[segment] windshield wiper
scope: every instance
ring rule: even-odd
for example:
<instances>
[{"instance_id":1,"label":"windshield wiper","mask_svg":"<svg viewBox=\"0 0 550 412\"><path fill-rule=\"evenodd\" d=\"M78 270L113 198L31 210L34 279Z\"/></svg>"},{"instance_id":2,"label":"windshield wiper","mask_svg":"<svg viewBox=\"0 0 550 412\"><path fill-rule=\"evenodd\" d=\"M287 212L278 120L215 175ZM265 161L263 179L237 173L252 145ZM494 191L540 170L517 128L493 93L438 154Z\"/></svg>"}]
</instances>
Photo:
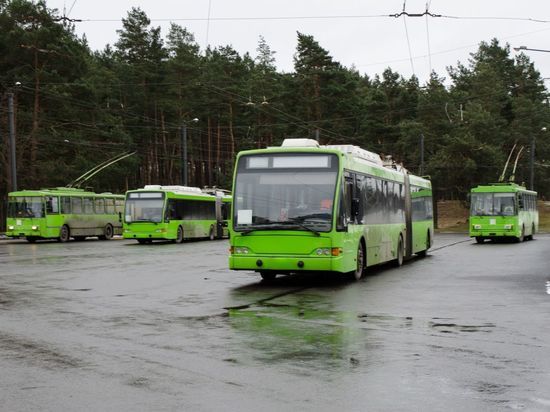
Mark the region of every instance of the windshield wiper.
<instances>
[{"instance_id":1,"label":"windshield wiper","mask_svg":"<svg viewBox=\"0 0 550 412\"><path fill-rule=\"evenodd\" d=\"M288 229L291 227L298 227L306 230L313 233L317 236L321 236L319 232L307 226L302 223L295 220L291 220L285 221L269 221L263 224L255 225L242 231L243 235L249 234L254 231L263 230L273 230Z\"/></svg>"}]
</instances>

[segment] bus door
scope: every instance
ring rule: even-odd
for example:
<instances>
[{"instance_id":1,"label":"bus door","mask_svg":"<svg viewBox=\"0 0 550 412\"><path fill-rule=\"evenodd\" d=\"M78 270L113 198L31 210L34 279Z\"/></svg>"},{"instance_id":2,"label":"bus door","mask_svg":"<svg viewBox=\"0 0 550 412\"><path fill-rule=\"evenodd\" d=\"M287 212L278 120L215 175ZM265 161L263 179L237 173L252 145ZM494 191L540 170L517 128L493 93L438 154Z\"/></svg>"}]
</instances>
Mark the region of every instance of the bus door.
<instances>
[{"instance_id":1,"label":"bus door","mask_svg":"<svg viewBox=\"0 0 550 412\"><path fill-rule=\"evenodd\" d=\"M216 228L216 237L218 238L222 238L223 236L223 223L224 219L223 214L223 204L222 199L220 196L216 196L215 203Z\"/></svg>"},{"instance_id":2,"label":"bus door","mask_svg":"<svg viewBox=\"0 0 550 412\"><path fill-rule=\"evenodd\" d=\"M405 244L405 257L409 257L412 256L413 242L412 217L412 201L409 174L405 171L404 178L405 200L405 213L406 235Z\"/></svg>"}]
</instances>

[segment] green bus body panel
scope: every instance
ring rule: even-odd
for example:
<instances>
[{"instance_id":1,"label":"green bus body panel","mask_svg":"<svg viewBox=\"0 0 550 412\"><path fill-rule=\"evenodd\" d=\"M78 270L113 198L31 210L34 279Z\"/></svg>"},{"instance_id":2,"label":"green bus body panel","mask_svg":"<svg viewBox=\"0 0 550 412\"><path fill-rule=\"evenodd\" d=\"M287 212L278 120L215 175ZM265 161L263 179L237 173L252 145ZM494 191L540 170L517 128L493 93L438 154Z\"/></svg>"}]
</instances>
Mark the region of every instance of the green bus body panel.
<instances>
[{"instance_id":1,"label":"green bus body panel","mask_svg":"<svg viewBox=\"0 0 550 412\"><path fill-rule=\"evenodd\" d=\"M8 217L6 221L6 236L14 238L58 239L60 235L61 228L66 224L69 228L71 237L103 236L105 227L110 224L113 228L113 235L122 235L122 224L119 220L118 212L112 213L75 214L69 213L50 213L46 212L44 217ZM39 197L44 205L46 197L74 197L98 199L115 199L122 203L125 195L117 195L109 193L98 193L86 191L81 189L63 188L54 189L26 190L8 193L8 199L15 197ZM58 208L61 205L58 200ZM10 227L15 228L10 231Z\"/></svg>"},{"instance_id":2,"label":"green bus body panel","mask_svg":"<svg viewBox=\"0 0 550 412\"><path fill-rule=\"evenodd\" d=\"M537 210L518 210L515 215L504 216L500 215L482 216L472 215L470 210L469 223L469 236L480 238L494 238L505 237L520 238L523 230L523 235L531 236L538 232L539 220L539 215ZM494 183L496 184L481 185L471 189L471 194L488 193L506 193L521 194L528 194L536 197L538 192L528 190L524 187L514 183Z\"/></svg>"},{"instance_id":3,"label":"green bus body panel","mask_svg":"<svg viewBox=\"0 0 550 412\"><path fill-rule=\"evenodd\" d=\"M336 231L337 214L343 171L347 170L389 180L403 184L406 176L398 171L361 161L339 150L326 148L276 147L273 148L244 151L239 153L236 160L233 180L235 185L238 161L242 156L258 154L293 153L317 154L324 153L337 155L340 163L335 193L336 197L333 203L333 226L331 232L322 232L317 236L310 232L301 230L292 231L286 230L255 230L247 234L236 230L230 224L230 242L232 249L248 247L248 254L229 253L229 268L235 270L273 271L277 272L328 271L347 273L355 270L358 245L363 241L366 245L367 266L377 265L395 259L400 235L405 238L406 227L405 223L368 224L349 224L346 231ZM428 232L431 240L434 232L433 220L412 223L413 254L426 250ZM410 184L424 189L417 196L431 197L431 181L417 176L409 175ZM341 252L340 256L318 256L315 251L323 248L340 248ZM302 267L298 266L299 262L303 263ZM261 259L261 267L257 264Z\"/></svg>"},{"instance_id":4,"label":"green bus body panel","mask_svg":"<svg viewBox=\"0 0 550 412\"><path fill-rule=\"evenodd\" d=\"M148 193L155 192L164 194L163 212L162 221L157 223L151 222L128 222L124 219L122 225L122 234L124 239L163 240L177 240L178 227L182 226L184 239L201 238L208 238L212 229L216 231L217 219L199 220L184 220L172 219L167 222L164 215L167 203L170 199L193 200L216 202L216 196L206 194L180 193L167 189L154 189L142 188L125 192L127 198L129 193ZM220 200L225 204L231 204L231 196L225 195ZM223 233L222 237L227 237L229 232L226 224L223 229Z\"/></svg>"}]
</instances>

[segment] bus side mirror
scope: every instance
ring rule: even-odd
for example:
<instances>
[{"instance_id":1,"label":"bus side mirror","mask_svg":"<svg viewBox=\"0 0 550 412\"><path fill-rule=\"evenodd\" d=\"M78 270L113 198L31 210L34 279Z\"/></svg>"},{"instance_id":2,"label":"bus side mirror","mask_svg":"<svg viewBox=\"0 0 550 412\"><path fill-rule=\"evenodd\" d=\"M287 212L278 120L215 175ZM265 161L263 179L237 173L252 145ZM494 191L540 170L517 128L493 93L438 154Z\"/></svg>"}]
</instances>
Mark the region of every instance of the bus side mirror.
<instances>
[{"instance_id":1,"label":"bus side mirror","mask_svg":"<svg viewBox=\"0 0 550 412\"><path fill-rule=\"evenodd\" d=\"M122 214L119 210L118 215L118 219L121 224L122 222Z\"/></svg>"}]
</instances>

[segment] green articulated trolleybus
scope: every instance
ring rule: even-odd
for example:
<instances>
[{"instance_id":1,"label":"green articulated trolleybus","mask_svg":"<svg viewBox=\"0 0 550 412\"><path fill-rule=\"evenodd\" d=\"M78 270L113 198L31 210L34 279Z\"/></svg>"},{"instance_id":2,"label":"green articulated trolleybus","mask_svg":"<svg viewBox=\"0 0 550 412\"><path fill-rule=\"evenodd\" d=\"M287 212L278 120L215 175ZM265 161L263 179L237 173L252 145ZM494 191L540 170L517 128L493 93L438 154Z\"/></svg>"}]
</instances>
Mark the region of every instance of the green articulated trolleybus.
<instances>
[{"instance_id":1,"label":"green articulated trolleybus","mask_svg":"<svg viewBox=\"0 0 550 412\"><path fill-rule=\"evenodd\" d=\"M124 202L124 196L107 193L96 193L77 188L60 188L15 191L8 194L7 236L14 238L25 238L31 243L43 239L56 239L62 242L66 242L72 237L76 240L82 240L87 237L97 237L101 239L110 239L115 235L120 235L122 231L122 225L119 218Z\"/></svg>"},{"instance_id":2,"label":"green articulated trolleybus","mask_svg":"<svg viewBox=\"0 0 550 412\"><path fill-rule=\"evenodd\" d=\"M184 239L201 238L218 239L228 236L228 217L231 204L231 196L225 191L218 189L206 189L184 186L173 186L147 185L143 188L126 192L124 219L123 224L123 238L128 239L135 239L141 244L150 243L154 240L171 240L177 243L182 243Z\"/></svg>"},{"instance_id":3,"label":"green articulated trolleybus","mask_svg":"<svg viewBox=\"0 0 550 412\"><path fill-rule=\"evenodd\" d=\"M537 193L515 183L494 183L486 185L481 185L471 190L470 197L470 212L469 231L470 237L474 237L478 243L482 243L487 239L513 239L520 242L526 239L532 239L538 230L539 218L537 208Z\"/></svg>"},{"instance_id":4,"label":"green articulated trolleybus","mask_svg":"<svg viewBox=\"0 0 550 412\"><path fill-rule=\"evenodd\" d=\"M319 145L317 141L309 139L286 139L280 147L239 152L234 173L232 220L230 231L230 246L229 267L235 270L255 270L266 280L273 279L276 275L306 271L327 271L352 274L357 280L363 276L367 267L391 261L398 265L414 254L425 255L432 244L434 226L433 222L431 182L427 179L411 175L402 167L392 162L385 162L377 155L353 145Z\"/></svg>"}]
</instances>

